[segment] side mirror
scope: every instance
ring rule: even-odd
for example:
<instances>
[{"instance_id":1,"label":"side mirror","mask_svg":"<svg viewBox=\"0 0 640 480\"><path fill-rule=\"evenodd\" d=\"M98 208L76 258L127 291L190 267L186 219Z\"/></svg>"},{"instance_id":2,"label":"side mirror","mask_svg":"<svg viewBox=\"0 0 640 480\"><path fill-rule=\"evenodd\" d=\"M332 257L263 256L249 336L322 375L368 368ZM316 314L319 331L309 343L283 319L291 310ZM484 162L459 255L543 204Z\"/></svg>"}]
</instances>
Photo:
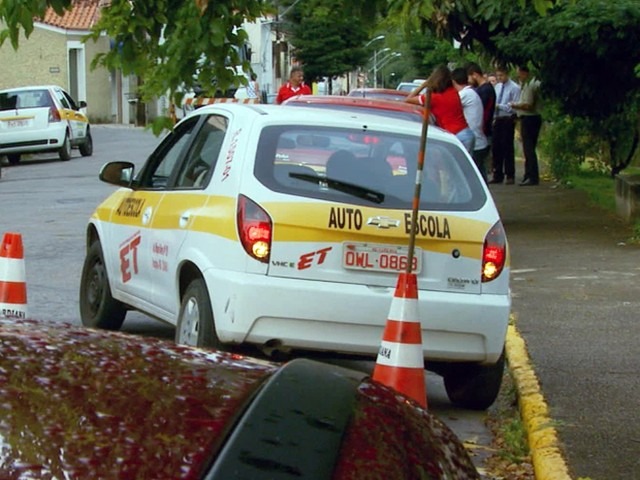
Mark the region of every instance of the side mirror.
<instances>
[{"instance_id":1,"label":"side mirror","mask_svg":"<svg viewBox=\"0 0 640 480\"><path fill-rule=\"evenodd\" d=\"M79 102L79 108L86 108L87 106L87 105L86 101L83 100Z\"/></svg>"},{"instance_id":2,"label":"side mirror","mask_svg":"<svg viewBox=\"0 0 640 480\"><path fill-rule=\"evenodd\" d=\"M110 162L102 167L99 174L99 179L104 182L115 185L120 186L130 187L132 182L134 171L134 164L130 162L120 161Z\"/></svg>"}]
</instances>

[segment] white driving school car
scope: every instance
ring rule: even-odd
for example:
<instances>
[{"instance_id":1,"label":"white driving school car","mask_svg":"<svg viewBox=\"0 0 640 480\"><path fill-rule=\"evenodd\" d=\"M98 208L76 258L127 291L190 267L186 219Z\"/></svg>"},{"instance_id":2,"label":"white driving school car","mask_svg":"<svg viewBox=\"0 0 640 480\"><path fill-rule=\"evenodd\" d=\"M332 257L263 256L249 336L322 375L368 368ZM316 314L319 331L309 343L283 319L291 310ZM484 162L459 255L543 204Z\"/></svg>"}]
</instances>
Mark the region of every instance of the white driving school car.
<instances>
[{"instance_id":1,"label":"white driving school car","mask_svg":"<svg viewBox=\"0 0 640 480\"><path fill-rule=\"evenodd\" d=\"M86 107L84 100L78 104L62 87L52 85L30 86L0 90L0 156L6 155L10 164L19 164L22 154L32 153L57 152L61 161L71 160L72 148L78 148L82 156L90 156L94 152L88 117L80 110Z\"/></svg>"},{"instance_id":2,"label":"white driving school car","mask_svg":"<svg viewBox=\"0 0 640 480\"><path fill-rule=\"evenodd\" d=\"M482 409L490 405L498 394L504 366L504 345L510 307L509 258L506 235L490 193L465 150L455 137L434 127L429 129L418 218L410 222L421 133L417 123L357 113L271 105L218 104L198 109L177 124L173 132L165 137L138 173L129 161L105 164L99 178L120 187L95 210L87 229L87 252L81 279L80 302L82 322L88 326L119 330L128 309L134 309L176 326L176 342L199 346L229 347L235 344L254 344L268 351L327 351L376 358L399 273L407 268L409 233L413 227L416 233L414 264L419 290L419 308L426 368L442 374L450 400L459 405Z\"/></svg>"}]
</instances>

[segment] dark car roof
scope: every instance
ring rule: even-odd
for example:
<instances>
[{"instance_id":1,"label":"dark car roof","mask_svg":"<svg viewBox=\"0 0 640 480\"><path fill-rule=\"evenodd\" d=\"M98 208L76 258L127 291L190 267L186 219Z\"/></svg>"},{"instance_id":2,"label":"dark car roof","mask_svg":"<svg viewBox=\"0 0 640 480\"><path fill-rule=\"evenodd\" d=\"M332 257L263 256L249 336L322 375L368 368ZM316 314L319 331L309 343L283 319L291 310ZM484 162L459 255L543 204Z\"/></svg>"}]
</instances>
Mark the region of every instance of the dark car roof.
<instances>
[{"instance_id":1,"label":"dark car roof","mask_svg":"<svg viewBox=\"0 0 640 480\"><path fill-rule=\"evenodd\" d=\"M283 102L283 105L291 105L324 108L329 108L378 114L421 122L424 114L424 108L413 104L397 101L392 101L373 97L344 96L321 95L298 95Z\"/></svg>"},{"instance_id":2,"label":"dark car roof","mask_svg":"<svg viewBox=\"0 0 640 480\"><path fill-rule=\"evenodd\" d=\"M0 478L106 478L226 480L230 478L336 480L371 478L476 479L480 478L462 444L446 426L414 402L352 370L300 358L281 365L232 354L175 345L165 340L95 330L63 324L0 319Z\"/></svg>"},{"instance_id":3,"label":"dark car roof","mask_svg":"<svg viewBox=\"0 0 640 480\"><path fill-rule=\"evenodd\" d=\"M175 478L179 471L182 478L198 478L217 440L223 437L230 422L264 380L278 368L274 365L249 360L242 357L182 347L166 341L55 324L0 320L0 437L3 454L0 463L0 477L5 478L11 473L17 479L21 472L41 472L34 477L79 478Z\"/></svg>"}]
</instances>

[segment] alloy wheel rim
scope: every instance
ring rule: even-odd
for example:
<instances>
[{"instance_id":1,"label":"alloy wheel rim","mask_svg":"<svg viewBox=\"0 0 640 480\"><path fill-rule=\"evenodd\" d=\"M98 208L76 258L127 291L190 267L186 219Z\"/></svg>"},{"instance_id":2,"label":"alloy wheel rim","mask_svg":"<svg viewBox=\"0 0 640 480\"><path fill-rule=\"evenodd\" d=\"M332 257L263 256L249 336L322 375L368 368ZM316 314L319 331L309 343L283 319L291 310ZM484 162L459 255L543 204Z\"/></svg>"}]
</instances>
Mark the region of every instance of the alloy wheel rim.
<instances>
[{"instance_id":1,"label":"alloy wheel rim","mask_svg":"<svg viewBox=\"0 0 640 480\"><path fill-rule=\"evenodd\" d=\"M181 325L180 330L179 343L193 346L197 346L199 325L199 309L197 301L193 296L187 300L180 324Z\"/></svg>"}]
</instances>

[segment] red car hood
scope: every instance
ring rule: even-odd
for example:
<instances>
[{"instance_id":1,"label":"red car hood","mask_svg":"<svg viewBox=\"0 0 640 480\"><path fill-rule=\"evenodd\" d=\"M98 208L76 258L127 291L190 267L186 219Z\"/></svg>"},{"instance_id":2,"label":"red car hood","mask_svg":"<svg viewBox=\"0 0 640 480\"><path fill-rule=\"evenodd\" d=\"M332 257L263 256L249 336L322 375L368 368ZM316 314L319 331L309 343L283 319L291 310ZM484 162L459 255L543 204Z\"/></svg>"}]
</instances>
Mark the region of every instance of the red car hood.
<instances>
[{"instance_id":1,"label":"red car hood","mask_svg":"<svg viewBox=\"0 0 640 480\"><path fill-rule=\"evenodd\" d=\"M215 453L238 414L260 384L278 368L274 365L229 354L216 353L174 345L166 341L63 325L28 321L0 320L0 478L139 478L154 479L183 478L198 478Z\"/></svg>"}]
</instances>

